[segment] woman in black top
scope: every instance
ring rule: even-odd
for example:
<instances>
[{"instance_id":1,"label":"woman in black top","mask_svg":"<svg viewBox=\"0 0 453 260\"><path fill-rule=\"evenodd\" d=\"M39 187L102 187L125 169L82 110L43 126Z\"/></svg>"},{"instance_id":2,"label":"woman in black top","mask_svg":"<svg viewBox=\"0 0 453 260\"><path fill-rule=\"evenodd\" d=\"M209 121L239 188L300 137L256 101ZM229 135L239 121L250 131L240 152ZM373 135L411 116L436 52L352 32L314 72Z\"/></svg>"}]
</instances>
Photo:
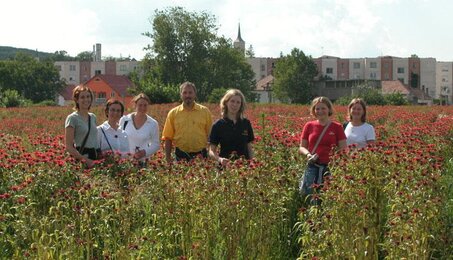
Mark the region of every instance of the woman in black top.
<instances>
[{"instance_id":1,"label":"woman in black top","mask_svg":"<svg viewBox=\"0 0 453 260\"><path fill-rule=\"evenodd\" d=\"M220 101L220 105L222 118L216 121L213 125L209 138L209 156L224 166L231 160L243 156L247 159L252 159L254 155L253 156L252 142L254 138L253 130L250 121L244 117L244 112L246 103L244 96L240 90L234 89L229 89ZM217 147L220 143L220 153L217 152Z\"/></svg>"}]
</instances>

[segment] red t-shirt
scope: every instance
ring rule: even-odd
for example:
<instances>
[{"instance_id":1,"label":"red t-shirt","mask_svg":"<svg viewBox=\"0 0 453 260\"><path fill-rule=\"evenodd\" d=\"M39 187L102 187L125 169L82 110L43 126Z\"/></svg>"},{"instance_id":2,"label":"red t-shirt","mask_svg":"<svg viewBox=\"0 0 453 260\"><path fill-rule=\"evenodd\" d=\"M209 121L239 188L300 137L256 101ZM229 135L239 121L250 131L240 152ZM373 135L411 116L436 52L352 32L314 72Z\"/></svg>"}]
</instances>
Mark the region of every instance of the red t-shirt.
<instances>
[{"instance_id":1,"label":"red t-shirt","mask_svg":"<svg viewBox=\"0 0 453 260\"><path fill-rule=\"evenodd\" d=\"M319 155L318 163L324 164L328 164L330 160L329 158L329 154L333 146L337 146L339 141L346 140L346 137L342 125L336 122L332 122L322 138L315 152L313 149L320 134L322 133L324 126L320 125L318 121L310 121L304 125L301 138L304 140L308 140L308 150L313 154L315 153Z\"/></svg>"}]
</instances>

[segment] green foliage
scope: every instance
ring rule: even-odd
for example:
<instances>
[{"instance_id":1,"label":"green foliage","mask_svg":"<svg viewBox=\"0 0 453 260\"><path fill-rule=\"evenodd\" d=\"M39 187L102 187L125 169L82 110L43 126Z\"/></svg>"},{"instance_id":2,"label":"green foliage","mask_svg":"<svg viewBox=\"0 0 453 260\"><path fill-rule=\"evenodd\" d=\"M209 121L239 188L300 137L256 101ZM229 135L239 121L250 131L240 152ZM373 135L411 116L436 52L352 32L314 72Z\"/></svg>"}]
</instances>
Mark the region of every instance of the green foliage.
<instances>
[{"instance_id":1,"label":"green foliage","mask_svg":"<svg viewBox=\"0 0 453 260\"><path fill-rule=\"evenodd\" d=\"M219 103L222 98L225 94L227 90L228 89L222 88L216 88L218 89L214 89L209 96L208 101L210 103Z\"/></svg>"},{"instance_id":2,"label":"green foliage","mask_svg":"<svg viewBox=\"0 0 453 260\"><path fill-rule=\"evenodd\" d=\"M36 58L43 59L48 59L52 57L53 55L52 53L42 52L35 50L27 49L23 48L19 48L4 46L0 46L0 60L11 60L15 58L18 53L22 53L23 54L32 56Z\"/></svg>"},{"instance_id":3,"label":"green foliage","mask_svg":"<svg viewBox=\"0 0 453 260\"><path fill-rule=\"evenodd\" d=\"M234 49L230 41L216 35L217 31L216 21L214 17L204 12L199 13L186 11L183 7L173 7L162 11L156 10L152 23L152 32L143 33L152 39L153 44L144 49L150 51L144 60L144 77L151 78L160 84L180 85L183 81L191 81L197 85L197 96L200 101L206 101L214 88L228 88L232 87L240 89L246 96L250 97L250 93L254 85L252 68L247 64L244 56Z\"/></svg>"},{"instance_id":4,"label":"green foliage","mask_svg":"<svg viewBox=\"0 0 453 260\"><path fill-rule=\"evenodd\" d=\"M400 93L392 93L390 94L384 95L384 97L386 105L396 105L398 106L403 105L407 105L409 104L406 98Z\"/></svg>"},{"instance_id":5,"label":"green foliage","mask_svg":"<svg viewBox=\"0 0 453 260\"><path fill-rule=\"evenodd\" d=\"M276 97L283 102L294 103L308 103L312 97L311 92L313 79L317 72L317 68L311 57L304 54L301 50L294 48L289 55L280 58L277 62L274 71L275 80L273 88Z\"/></svg>"},{"instance_id":6,"label":"green foliage","mask_svg":"<svg viewBox=\"0 0 453 260\"><path fill-rule=\"evenodd\" d=\"M63 83L60 79L59 74L52 61L38 61L32 57L21 53L19 53L14 60L0 61L0 88L5 89L11 89L15 90L23 96L24 98L29 99L33 102L39 102L45 100L52 99L58 91L63 88Z\"/></svg>"},{"instance_id":7,"label":"green foliage","mask_svg":"<svg viewBox=\"0 0 453 260\"><path fill-rule=\"evenodd\" d=\"M2 93L0 95L1 99L0 100L1 101L0 104L5 107L16 107L23 106L25 102L25 101L16 90L7 89Z\"/></svg>"},{"instance_id":8,"label":"green foliage","mask_svg":"<svg viewBox=\"0 0 453 260\"><path fill-rule=\"evenodd\" d=\"M75 60L80 61L92 61L93 59L93 53L90 51L84 51L80 53L75 57Z\"/></svg>"},{"instance_id":9,"label":"green foliage","mask_svg":"<svg viewBox=\"0 0 453 260\"><path fill-rule=\"evenodd\" d=\"M176 102L180 100L179 90L179 86L175 85L167 84L162 84L150 79L146 78L139 79L135 77L131 77L137 87L133 94L137 94L141 92L145 93L150 99L153 104L170 103Z\"/></svg>"}]
</instances>

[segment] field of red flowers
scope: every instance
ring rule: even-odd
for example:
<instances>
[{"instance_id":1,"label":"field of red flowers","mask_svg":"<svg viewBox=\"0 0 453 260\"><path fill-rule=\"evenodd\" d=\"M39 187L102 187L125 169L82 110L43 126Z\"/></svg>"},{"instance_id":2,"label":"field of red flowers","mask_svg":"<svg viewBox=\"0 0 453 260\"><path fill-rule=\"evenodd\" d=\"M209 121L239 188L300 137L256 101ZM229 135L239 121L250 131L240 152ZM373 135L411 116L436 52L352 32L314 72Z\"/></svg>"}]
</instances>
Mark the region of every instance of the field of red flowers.
<instances>
[{"instance_id":1,"label":"field of red flowers","mask_svg":"<svg viewBox=\"0 0 453 260\"><path fill-rule=\"evenodd\" d=\"M375 126L378 140L373 147L334 154L331 177L318 195L323 201L322 206L307 207L298 196L298 182L304 169L305 161L297 152L300 132L304 124L311 119L307 106L249 104L247 115L254 127L256 139L254 146L256 157L253 161L238 160L227 169L220 170L213 162L200 160L167 166L160 151L145 169L137 170L131 161L110 158L99 162L94 169L86 169L65 154L63 144L64 120L71 108L44 107L0 109L0 258L75 259L171 258L190 259L353 259L445 259L453 255L453 107L369 107L368 121ZM168 111L174 104L150 106L150 113L162 126ZM344 121L346 107L336 107L335 120ZM105 119L101 108L94 108L99 124ZM219 115L218 105L209 105L216 119Z\"/></svg>"}]
</instances>

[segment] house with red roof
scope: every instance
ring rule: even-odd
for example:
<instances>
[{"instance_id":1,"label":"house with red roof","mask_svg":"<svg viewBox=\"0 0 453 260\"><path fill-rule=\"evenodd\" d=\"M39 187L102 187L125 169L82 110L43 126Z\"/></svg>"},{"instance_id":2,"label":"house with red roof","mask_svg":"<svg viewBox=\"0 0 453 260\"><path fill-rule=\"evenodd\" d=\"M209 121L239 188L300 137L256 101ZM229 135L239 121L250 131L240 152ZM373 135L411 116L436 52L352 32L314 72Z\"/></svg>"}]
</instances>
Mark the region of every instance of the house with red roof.
<instances>
[{"instance_id":1,"label":"house with red roof","mask_svg":"<svg viewBox=\"0 0 453 260\"><path fill-rule=\"evenodd\" d=\"M94 98L93 105L104 105L108 99L113 98L120 100L126 106L130 105L133 96L127 91L135 86L134 85L127 76L121 75L108 75L98 74L93 77L84 83L87 86L94 92Z\"/></svg>"},{"instance_id":2,"label":"house with red roof","mask_svg":"<svg viewBox=\"0 0 453 260\"><path fill-rule=\"evenodd\" d=\"M424 91L417 88L412 88L404 84L399 80L392 80L390 81L381 81L381 88L382 94L387 95L385 94L399 93L403 95L407 99L409 103L415 104L428 105L432 105L432 98Z\"/></svg>"},{"instance_id":3,"label":"house with red roof","mask_svg":"<svg viewBox=\"0 0 453 260\"><path fill-rule=\"evenodd\" d=\"M59 106L68 106L73 105L72 94L73 89L77 86L71 84L69 85L68 85L59 92L57 93L56 102Z\"/></svg>"}]
</instances>

